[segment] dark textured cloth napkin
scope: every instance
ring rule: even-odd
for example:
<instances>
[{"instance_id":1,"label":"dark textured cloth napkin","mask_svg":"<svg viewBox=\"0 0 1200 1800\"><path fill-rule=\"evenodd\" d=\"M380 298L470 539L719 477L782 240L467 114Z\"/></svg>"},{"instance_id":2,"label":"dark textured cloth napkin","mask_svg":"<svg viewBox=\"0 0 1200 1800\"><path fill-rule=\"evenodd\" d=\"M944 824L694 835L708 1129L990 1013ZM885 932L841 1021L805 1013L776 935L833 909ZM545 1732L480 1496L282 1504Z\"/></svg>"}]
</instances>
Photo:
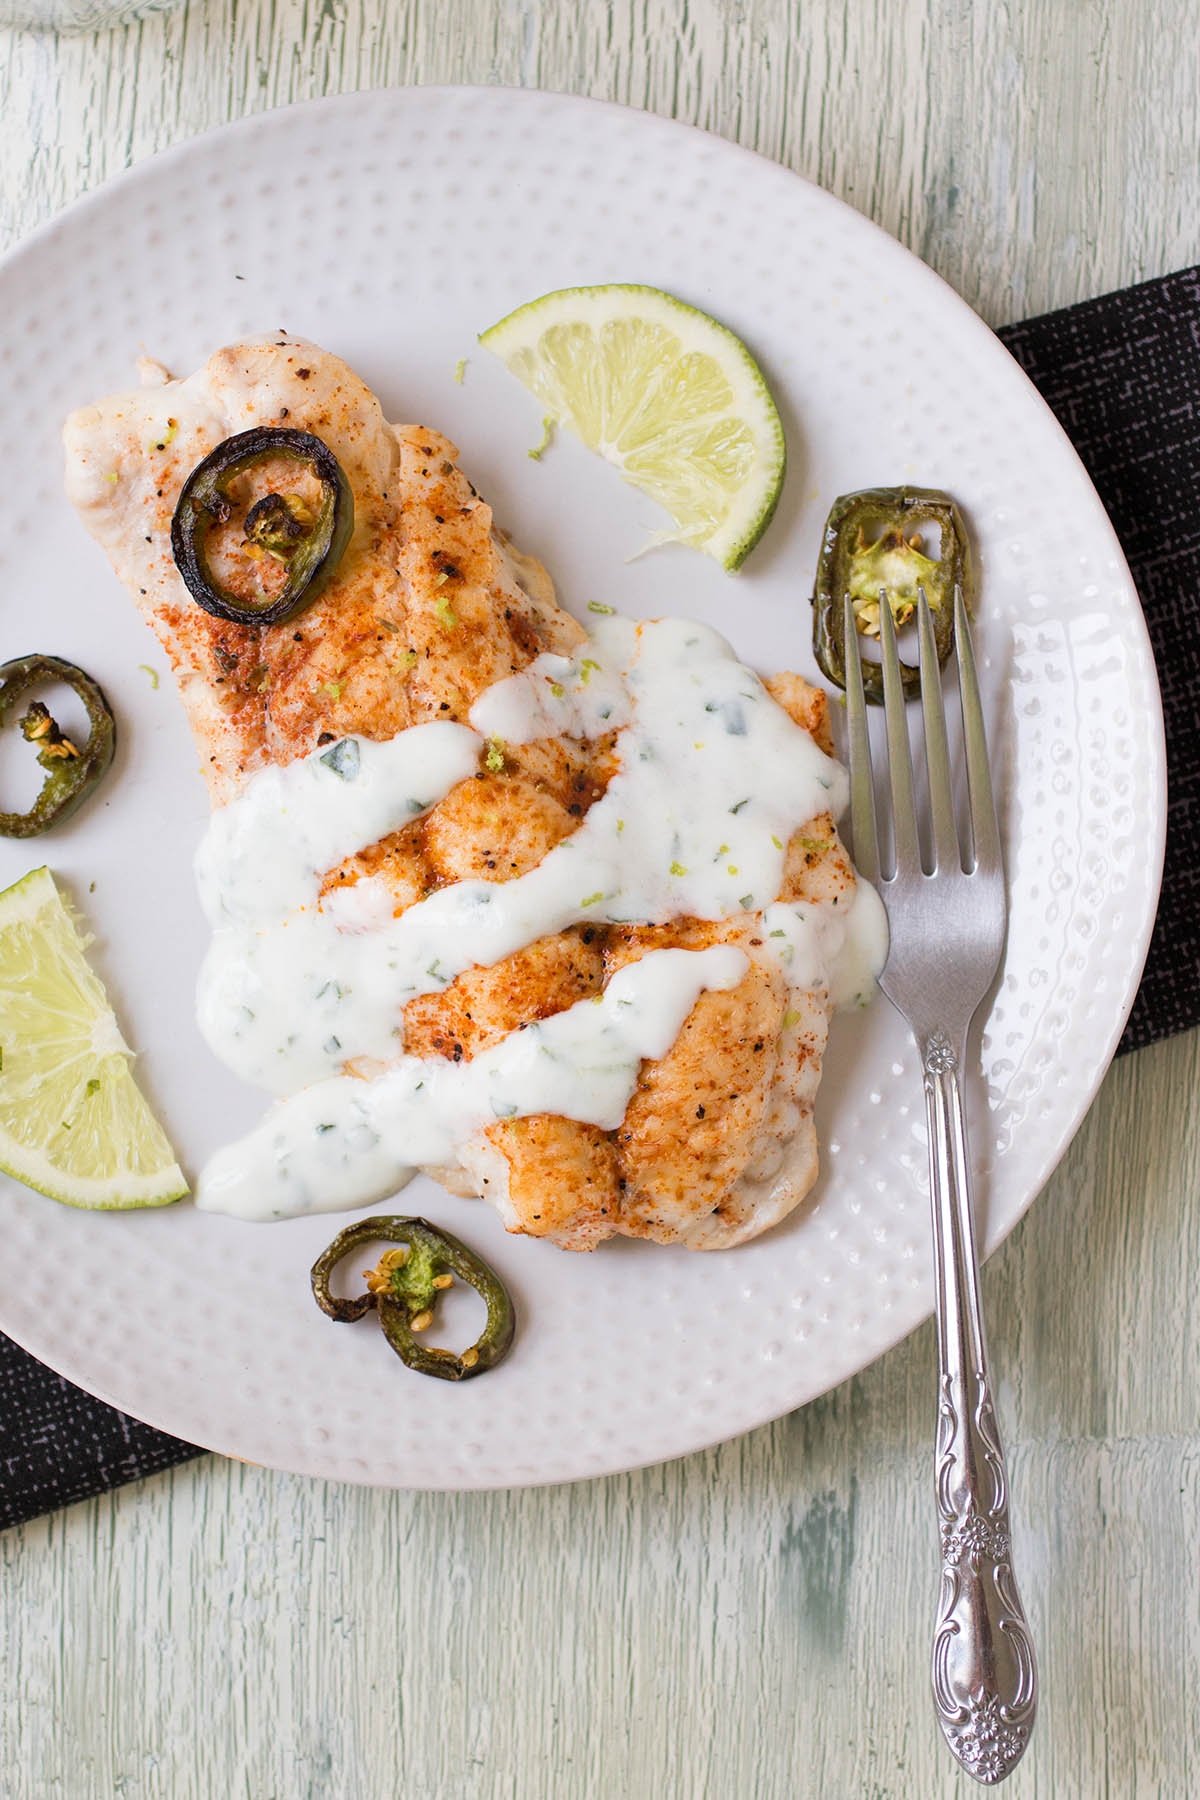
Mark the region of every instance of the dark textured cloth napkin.
<instances>
[{"instance_id":1,"label":"dark textured cloth napkin","mask_svg":"<svg viewBox=\"0 0 1200 1800\"><path fill-rule=\"evenodd\" d=\"M1166 727L1169 796L1166 859L1160 906L1143 978L1119 1049L1135 1049L1200 1023L1200 266L1000 330L999 336L1043 395L1070 436L1116 528L1141 598L1157 663Z\"/></svg>"},{"instance_id":2,"label":"dark textured cloth napkin","mask_svg":"<svg viewBox=\"0 0 1200 1800\"><path fill-rule=\"evenodd\" d=\"M1157 658L1167 729L1170 793L1166 875L1146 972L1120 1049L1136 1048L1200 1023L1200 473L1200 267L1001 330L999 336L1042 393L1076 446L1119 534L1141 596ZM0 1336L0 1528L163 1469L200 1453L194 1447L142 1425L83 1393Z\"/></svg>"}]
</instances>

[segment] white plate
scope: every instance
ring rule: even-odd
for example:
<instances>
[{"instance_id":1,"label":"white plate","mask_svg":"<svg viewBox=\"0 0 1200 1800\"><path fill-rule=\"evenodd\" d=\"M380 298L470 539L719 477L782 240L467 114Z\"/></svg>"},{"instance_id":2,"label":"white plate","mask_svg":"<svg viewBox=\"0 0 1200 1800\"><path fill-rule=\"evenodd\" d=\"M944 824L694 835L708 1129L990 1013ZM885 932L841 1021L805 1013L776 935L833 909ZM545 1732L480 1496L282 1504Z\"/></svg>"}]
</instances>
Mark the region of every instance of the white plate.
<instances>
[{"instance_id":1,"label":"white plate","mask_svg":"<svg viewBox=\"0 0 1200 1800\"><path fill-rule=\"evenodd\" d=\"M207 809L194 753L160 653L62 497L57 427L69 408L130 382L140 349L187 373L222 341L284 325L345 356L380 393L389 417L435 423L462 444L466 466L521 545L543 556L570 606L600 595L636 612L689 612L718 625L756 667L811 670L809 591L824 514L838 492L906 480L952 489L970 513L983 577L979 630L1013 891L1008 956L984 1032L974 1144L988 1247L1025 1212L1076 1129L1109 1061L1135 989L1156 905L1166 789L1154 666L1132 584L1106 516L1060 428L992 334L929 270L850 209L772 164L694 130L612 106L530 93L427 89L348 96L249 119L144 164L53 222L0 266L0 443L4 448L0 655L52 650L80 662L105 685L121 725L119 760L99 799L70 827L34 845L0 845L0 879L47 858L93 921L96 957L186 1167L255 1117L261 1102L216 1064L194 1028L191 990L205 940L189 864ZM753 1246L708 1257L624 1242L581 1257L505 1234L490 1209L415 1183L400 1203L459 1230L498 1265L520 1305L520 1339L503 1368L460 1389L407 1374L372 1325L332 1327L308 1297L308 1265L345 1220L325 1217L260 1228L179 1208L122 1216L76 1214L11 1184L0 1190L0 1327L82 1387L183 1438L267 1465L383 1485L465 1488L571 1479L680 1455L786 1412L860 1369L927 1315L932 1299L919 1069L901 1023L885 1003L837 1023L818 1113L826 1169L810 1206ZM709 310L743 334L761 359L785 413L792 470L771 532L737 579L680 549L628 563L655 511L579 447L563 441L539 464L524 454L540 435L537 404L473 340L516 304L561 285L612 280L651 282Z\"/></svg>"}]
</instances>

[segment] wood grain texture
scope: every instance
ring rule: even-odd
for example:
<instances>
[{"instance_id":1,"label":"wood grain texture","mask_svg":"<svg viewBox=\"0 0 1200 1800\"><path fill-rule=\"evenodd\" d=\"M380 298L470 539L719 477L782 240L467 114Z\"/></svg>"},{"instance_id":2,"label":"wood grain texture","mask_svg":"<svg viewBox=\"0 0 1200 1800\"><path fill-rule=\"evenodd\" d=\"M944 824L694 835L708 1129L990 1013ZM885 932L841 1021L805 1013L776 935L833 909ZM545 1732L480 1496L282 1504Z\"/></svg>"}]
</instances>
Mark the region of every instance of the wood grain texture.
<instances>
[{"instance_id":1,"label":"wood grain texture","mask_svg":"<svg viewBox=\"0 0 1200 1800\"><path fill-rule=\"evenodd\" d=\"M559 1490L452 1498L327 1487L210 1459L0 1537L0 1786L7 1796L280 1800L339 1795L753 1800L961 1795L931 1720L924 1673L934 1576L929 1470L933 1407L931 1335L927 1329L831 1396L728 1447L663 1468ZM577 8L540 0L193 0L188 8L106 34L58 40L0 32L0 242L10 241L131 160L242 113L320 93L411 81L507 82L599 94L692 120L769 154L829 187L914 247L995 323L1194 261L1200 202L1200 49L1183 0L992 1L619 0ZM988 1268L985 1285L1014 1481L1022 1582L1042 1650L1045 1700L1033 1751L1007 1789L1016 1800L1189 1795L1200 1781L1200 1622L1194 1596L1200 1553L1200 1338L1193 1274L1200 1262L1200 1034L1118 1063L1071 1150L1037 1206Z\"/></svg>"}]
</instances>

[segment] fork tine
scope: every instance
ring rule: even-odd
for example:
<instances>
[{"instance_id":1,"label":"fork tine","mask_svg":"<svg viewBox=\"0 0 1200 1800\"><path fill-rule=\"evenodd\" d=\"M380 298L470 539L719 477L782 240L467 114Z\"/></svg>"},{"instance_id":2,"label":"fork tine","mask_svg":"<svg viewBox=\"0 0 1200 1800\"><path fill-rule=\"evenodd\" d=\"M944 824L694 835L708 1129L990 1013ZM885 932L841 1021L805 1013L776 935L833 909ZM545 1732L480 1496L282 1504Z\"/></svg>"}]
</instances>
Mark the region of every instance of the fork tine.
<instances>
[{"instance_id":1,"label":"fork tine","mask_svg":"<svg viewBox=\"0 0 1200 1800\"><path fill-rule=\"evenodd\" d=\"M894 861L896 875L921 873L920 848L914 801L912 773L905 704L894 620L886 590L880 589L880 640L893 819Z\"/></svg>"},{"instance_id":2,"label":"fork tine","mask_svg":"<svg viewBox=\"0 0 1200 1800\"><path fill-rule=\"evenodd\" d=\"M844 628L851 812L854 858L858 870L868 882L877 883L879 878L879 856L870 747L857 627L849 594L844 596Z\"/></svg>"},{"instance_id":3,"label":"fork tine","mask_svg":"<svg viewBox=\"0 0 1200 1800\"><path fill-rule=\"evenodd\" d=\"M1002 869L999 830L989 766L985 729L970 627L961 589L955 588L955 636L968 782L973 859L973 867L985 873Z\"/></svg>"},{"instance_id":4,"label":"fork tine","mask_svg":"<svg viewBox=\"0 0 1200 1800\"><path fill-rule=\"evenodd\" d=\"M918 587L919 664L926 761L933 832L934 870L939 871L961 869L961 856L955 820L951 772L941 685L941 673L934 636L930 607L923 587Z\"/></svg>"}]
</instances>

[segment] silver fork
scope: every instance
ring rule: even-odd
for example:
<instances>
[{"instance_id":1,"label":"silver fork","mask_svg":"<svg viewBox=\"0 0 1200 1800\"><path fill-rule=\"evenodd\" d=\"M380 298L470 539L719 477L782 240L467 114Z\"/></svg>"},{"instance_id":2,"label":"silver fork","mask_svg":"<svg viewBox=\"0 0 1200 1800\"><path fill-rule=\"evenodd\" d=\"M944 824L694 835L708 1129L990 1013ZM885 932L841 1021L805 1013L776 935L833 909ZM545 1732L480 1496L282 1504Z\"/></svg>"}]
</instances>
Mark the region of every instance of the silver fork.
<instances>
[{"instance_id":1,"label":"silver fork","mask_svg":"<svg viewBox=\"0 0 1200 1800\"><path fill-rule=\"evenodd\" d=\"M964 858L957 831L941 682L929 606L922 590L918 610L921 692L931 831L931 873L922 866L909 740L894 622L885 592L880 595L881 644L895 872L881 874L870 749L857 631L849 597L844 601L852 827L856 866L880 891L888 916L891 945L880 985L912 1030L922 1058L927 1117L935 1265L939 1393L935 1491L941 1538L941 1579L930 1667L937 1718L951 1750L968 1773L987 1786L1005 1779L1028 1744L1037 1706L1037 1673L1032 1641L1012 1570L1006 1466L995 1416L986 1352L962 1096L968 1027L996 972L1006 932L1006 903L1000 844L971 636L961 592L955 592L955 639L969 801L970 841Z\"/></svg>"}]
</instances>

